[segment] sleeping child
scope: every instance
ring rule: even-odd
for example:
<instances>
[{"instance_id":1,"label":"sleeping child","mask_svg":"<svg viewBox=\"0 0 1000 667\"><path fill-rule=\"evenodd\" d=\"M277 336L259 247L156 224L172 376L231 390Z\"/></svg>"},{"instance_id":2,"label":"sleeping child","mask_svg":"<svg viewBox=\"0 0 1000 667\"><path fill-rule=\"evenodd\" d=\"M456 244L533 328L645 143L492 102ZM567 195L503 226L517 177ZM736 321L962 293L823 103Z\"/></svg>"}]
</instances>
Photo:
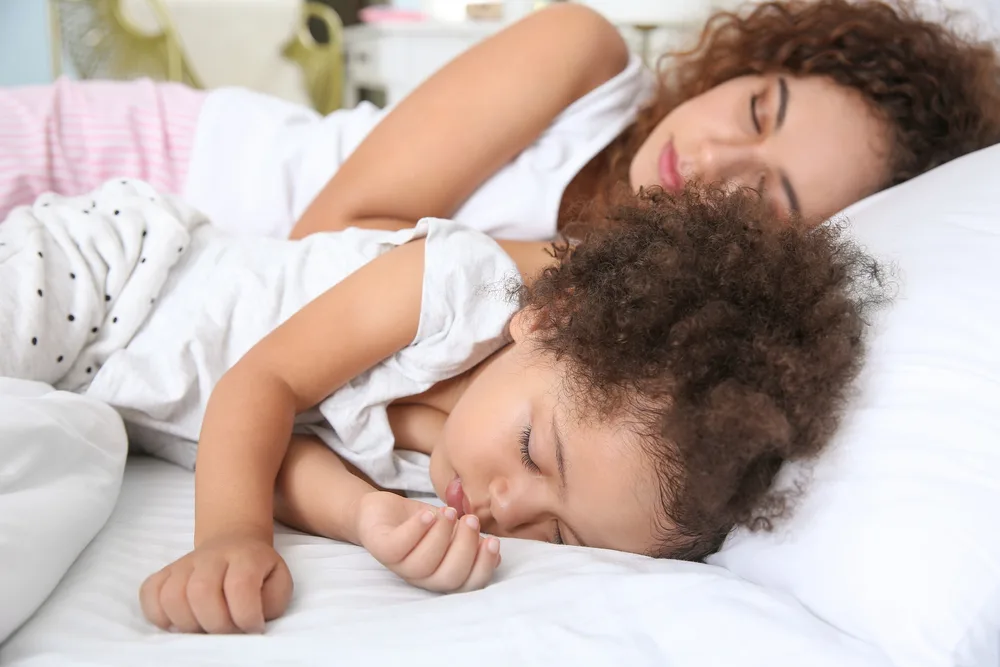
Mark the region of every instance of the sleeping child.
<instances>
[{"instance_id":1,"label":"sleeping child","mask_svg":"<svg viewBox=\"0 0 1000 667\"><path fill-rule=\"evenodd\" d=\"M359 544L402 579L435 592L466 591L486 586L499 562L501 535L696 561L717 549L733 526L766 527L783 513L789 499L769 487L782 462L813 455L826 444L862 358L865 310L879 298L878 268L833 225L782 224L755 192L711 188L630 196L604 211L575 243L500 242L448 220L429 219L397 232L357 229L312 235L300 241L227 236L182 202L135 180L114 180L84 197L41 196L33 205L15 209L0 227L0 374L44 382L107 402L123 416L133 447L196 470L194 550L148 578L139 592L144 613L158 627L189 632L257 632L286 609L292 590L291 574L273 546L273 518L318 535Z\"/></svg>"}]
</instances>

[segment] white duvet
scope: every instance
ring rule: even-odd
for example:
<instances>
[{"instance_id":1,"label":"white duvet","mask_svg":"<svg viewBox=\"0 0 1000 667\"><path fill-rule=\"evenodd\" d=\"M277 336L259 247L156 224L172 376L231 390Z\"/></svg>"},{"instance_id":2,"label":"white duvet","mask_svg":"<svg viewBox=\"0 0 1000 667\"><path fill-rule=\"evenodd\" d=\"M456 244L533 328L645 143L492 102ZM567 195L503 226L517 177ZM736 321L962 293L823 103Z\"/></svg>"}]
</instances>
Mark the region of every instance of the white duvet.
<instances>
[{"instance_id":1,"label":"white duvet","mask_svg":"<svg viewBox=\"0 0 1000 667\"><path fill-rule=\"evenodd\" d=\"M307 664L384 665L518 665L522 664L711 666L718 665L887 667L880 655L820 621L793 600L741 580L722 569L706 565L653 560L615 553L506 540L498 580L481 592L440 597L405 585L357 547L282 530L276 540L296 579L295 598L286 616L270 624L264 637L188 636L159 632L143 620L136 596L142 578L190 548L193 516L193 475L160 460L137 458L129 462L114 513L41 607L0 649L0 665L290 665ZM99 528L116 496L125 440L120 423L106 407L23 382L18 396L0 394L3 479L1 544L4 620L20 622L36 607Z\"/></svg>"}]
</instances>

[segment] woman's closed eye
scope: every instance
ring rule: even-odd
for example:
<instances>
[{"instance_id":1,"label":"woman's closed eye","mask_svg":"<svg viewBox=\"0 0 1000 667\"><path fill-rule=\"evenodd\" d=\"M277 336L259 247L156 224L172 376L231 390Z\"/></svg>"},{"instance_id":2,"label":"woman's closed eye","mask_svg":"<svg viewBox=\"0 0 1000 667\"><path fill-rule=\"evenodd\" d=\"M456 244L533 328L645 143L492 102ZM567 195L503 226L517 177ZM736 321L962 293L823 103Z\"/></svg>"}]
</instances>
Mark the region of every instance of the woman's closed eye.
<instances>
[{"instance_id":1,"label":"woman's closed eye","mask_svg":"<svg viewBox=\"0 0 1000 667\"><path fill-rule=\"evenodd\" d=\"M750 115L751 121L755 129L758 134L762 133L763 129L762 125L760 121L758 106L762 95L755 93L750 97Z\"/></svg>"},{"instance_id":2,"label":"woman's closed eye","mask_svg":"<svg viewBox=\"0 0 1000 667\"><path fill-rule=\"evenodd\" d=\"M535 475L541 474L540 469L531 456L530 450L531 434L532 430L530 425L526 425L523 429L519 437L521 461L526 470ZM554 531L549 541L555 544L564 544L561 530L559 526L558 520L553 520Z\"/></svg>"}]
</instances>

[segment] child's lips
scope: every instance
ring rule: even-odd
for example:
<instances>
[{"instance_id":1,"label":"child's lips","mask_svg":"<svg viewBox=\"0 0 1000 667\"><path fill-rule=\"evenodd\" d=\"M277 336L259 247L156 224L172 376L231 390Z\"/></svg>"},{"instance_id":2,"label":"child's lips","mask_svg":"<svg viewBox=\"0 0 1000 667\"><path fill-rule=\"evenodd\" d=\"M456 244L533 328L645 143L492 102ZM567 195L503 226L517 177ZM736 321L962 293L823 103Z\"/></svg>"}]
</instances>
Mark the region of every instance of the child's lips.
<instances>
[{"instance_id":1,"label":"child's lips","mask_svg":"<svg viewBox=\"0 0 1000 667\"><path fill-rule=\"evenodd\" d=\"M464 492L461 479L457 475L446 487L444 499L448 506L454 508L458 513L459 518L469 511L469 502Z\"/></svg>"}]
</instances>

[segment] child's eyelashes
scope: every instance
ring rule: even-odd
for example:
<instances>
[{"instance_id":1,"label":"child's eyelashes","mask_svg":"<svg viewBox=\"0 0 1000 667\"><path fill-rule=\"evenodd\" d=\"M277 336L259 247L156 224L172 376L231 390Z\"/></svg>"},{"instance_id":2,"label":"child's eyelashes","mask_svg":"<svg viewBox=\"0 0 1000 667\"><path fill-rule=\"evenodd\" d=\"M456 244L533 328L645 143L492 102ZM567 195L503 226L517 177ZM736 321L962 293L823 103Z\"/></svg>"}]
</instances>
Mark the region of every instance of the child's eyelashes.
<instances>
[{"instance_id":1,"label":"child's eyelashes","mask_svg":"<svg viewBox=\"0 0 1000 667\"><path fill-rule=\"evenodd\" d=\"M519 437L521 458L522 463L527 470L534 474L539 474L540 470L536 463L532 459L530 453L530 442L531 428L530 424L524 427ZM554 544L564 544L558 521L554 521L554 532L549 541Z\"/></svg>"},{"instance_id":2,"label":"child's eyelashes","mask_svg":"<svg viewBox=\"0 0 1000 667\"><path fill-rule=\"evenodd\" d=\"M531 457L529 443L530 443L531 427L529 423L522 431L519 438L520 444L521 461L525 468L530 472L537 474L540 470Z\"/></svg>"}]
</instances>

